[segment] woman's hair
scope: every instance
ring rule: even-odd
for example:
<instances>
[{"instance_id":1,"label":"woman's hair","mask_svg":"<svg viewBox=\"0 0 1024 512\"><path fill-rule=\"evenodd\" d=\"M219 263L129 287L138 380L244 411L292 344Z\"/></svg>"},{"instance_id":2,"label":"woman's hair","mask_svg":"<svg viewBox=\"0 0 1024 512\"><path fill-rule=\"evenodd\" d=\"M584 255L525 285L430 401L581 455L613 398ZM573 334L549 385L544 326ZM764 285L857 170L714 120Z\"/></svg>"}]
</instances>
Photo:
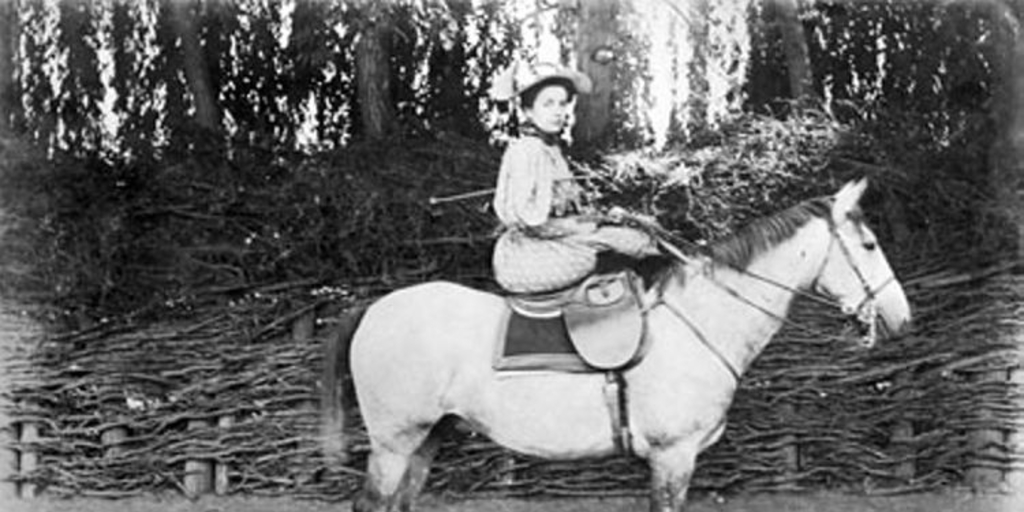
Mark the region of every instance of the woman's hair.
<instances>
[{"instance_id":1,"label":"woman's hair","mask_svg":"<svg viewBox=\"0 0 1024 512\"><path fill-rule=\"evenodd\" d=\"M559 85L566 89L568 93L568 98L571 99L576 95L576 90L575 85L570 79L562 77L552 77L540 81L532 85L520 93L521 105L523 109L532 108L537 96L542 89L550 85Z\"/></svg>"}]
</instances>

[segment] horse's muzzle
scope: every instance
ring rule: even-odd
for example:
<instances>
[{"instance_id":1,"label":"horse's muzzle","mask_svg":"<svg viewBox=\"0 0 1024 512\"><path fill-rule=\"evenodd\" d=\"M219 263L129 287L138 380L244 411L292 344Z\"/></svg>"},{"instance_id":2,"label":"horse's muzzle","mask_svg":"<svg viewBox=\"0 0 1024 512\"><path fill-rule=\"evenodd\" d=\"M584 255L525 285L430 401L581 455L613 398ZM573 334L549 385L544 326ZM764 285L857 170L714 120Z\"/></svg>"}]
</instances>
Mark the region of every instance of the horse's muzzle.
<instances>
[{"instance_id":1,"label":"horse's muzzle","mask_svg":"<svg viewBox=\"0 0 1024 512\"><path fill-rule=\"evenodd\" d=\"M877 320L882 338L886 340L902 337L912 330L912 322L909 318L896 320L889 319L884 316L880 316Z\"/></svg>"},{"instance_id":2,"label":"horse's muzzle","mask_svg":"<svg viewBox=\"0 0 1024 512\"><path fill-rule=\"evenodd\" d=\"M849 320L854 326L858 339L858 345L867 348L871 348L879 341L888 341L902 337L912 329L910 318L889 318L882 313L872 318L867 320L855 315L850 315Z\"/></svg>"},{"instance_id":3,"label":"horse's muzzle","mask_svg":"<svg viewBox=\"0 0 1024 512\"><path fill-rule=\"evenodd\" d=\"M890 318L881 312L865 314L863 310L846 315L846 332L847 336L855 338L858 346L864 348L871 348L879 341L885 341L901 337L911 330L911 323L908 317Z\"/></svg>"}]
</instances>

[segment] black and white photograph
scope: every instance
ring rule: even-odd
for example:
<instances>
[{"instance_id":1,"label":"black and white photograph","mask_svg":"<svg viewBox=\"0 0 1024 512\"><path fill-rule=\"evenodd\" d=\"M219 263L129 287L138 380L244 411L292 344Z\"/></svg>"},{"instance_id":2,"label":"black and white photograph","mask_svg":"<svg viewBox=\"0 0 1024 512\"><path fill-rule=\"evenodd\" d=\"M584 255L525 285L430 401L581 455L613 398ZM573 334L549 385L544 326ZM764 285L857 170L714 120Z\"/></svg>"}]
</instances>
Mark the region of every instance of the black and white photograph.
<instances>
[{"instance_id":1,"label":"black and white photograph","mask_svg":"<svg viewBox=\"0 0 1024 512\"><path fill-rule=\"evenodd\" d=\"M25 512L1006 512L1024 510L1024 0L0 0L0 511Z\"/></svg>"}]
</instances>

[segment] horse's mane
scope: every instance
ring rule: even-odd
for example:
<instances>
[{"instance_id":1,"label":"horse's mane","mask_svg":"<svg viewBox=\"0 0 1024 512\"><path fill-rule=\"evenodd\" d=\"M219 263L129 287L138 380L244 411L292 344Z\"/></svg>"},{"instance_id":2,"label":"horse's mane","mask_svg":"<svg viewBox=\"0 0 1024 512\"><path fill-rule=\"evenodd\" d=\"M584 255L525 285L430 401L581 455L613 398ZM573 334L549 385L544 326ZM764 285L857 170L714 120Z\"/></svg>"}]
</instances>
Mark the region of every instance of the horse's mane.
<instances>
[{"instance_id":1,"label":"horse's mane","mask_svg":"<svg viewBox=\"0 0 1024 512\"><path fill-rule=\"evenodd\" d=\"M709 244L703 252L715 264L744 271L756 257L789 239L801 228L814 219L829 219L835 197L825 196L807 200L780 212L762 217L755 220L722 239ZM644 276L644 281L654 286L664 286L665 279L671 276L681 277L682 273L678 271L685 264L677 259L666 257L654 259L654 266ZM850 219L859 224L864 222L863 213L859 207L848 213Z\"/></svg>"},{"instance_id":2,"label":"horse's mane","mask_svg":"<svg viewBox=\"0 0 1024 512\"><path fill-rule=\"evenodd\" d=\"M709 247L710 255L716 263L739 269L746 269L755 257L792 237L794 233L813 219L826 218L830 214L833 197L821 197L805 201L780 212L757 219L723 239L712 243Z\"/></svg>"}]
</instances>

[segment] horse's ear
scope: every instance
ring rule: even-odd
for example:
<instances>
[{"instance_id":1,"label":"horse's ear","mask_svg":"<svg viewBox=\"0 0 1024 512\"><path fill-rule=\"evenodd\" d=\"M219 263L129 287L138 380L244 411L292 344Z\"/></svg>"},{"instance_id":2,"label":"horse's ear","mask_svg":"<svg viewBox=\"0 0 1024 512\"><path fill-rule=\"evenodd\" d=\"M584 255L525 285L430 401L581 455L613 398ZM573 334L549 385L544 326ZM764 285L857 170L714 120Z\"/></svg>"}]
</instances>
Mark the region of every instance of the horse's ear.
<instances>
[{"instance_id":1,"label":"horse's ear","mask_svg":"<svg viewBox=\"0 0 1024 512\"><path fill-rule=\"evenodd\" d=\"M841 190L836 193L832 209L832 218L837 225L847 218L848 214L856 208L860 200L868 185L866 177L858 180L849 182L843 186Z\"/></svg>"}]
</instances>

